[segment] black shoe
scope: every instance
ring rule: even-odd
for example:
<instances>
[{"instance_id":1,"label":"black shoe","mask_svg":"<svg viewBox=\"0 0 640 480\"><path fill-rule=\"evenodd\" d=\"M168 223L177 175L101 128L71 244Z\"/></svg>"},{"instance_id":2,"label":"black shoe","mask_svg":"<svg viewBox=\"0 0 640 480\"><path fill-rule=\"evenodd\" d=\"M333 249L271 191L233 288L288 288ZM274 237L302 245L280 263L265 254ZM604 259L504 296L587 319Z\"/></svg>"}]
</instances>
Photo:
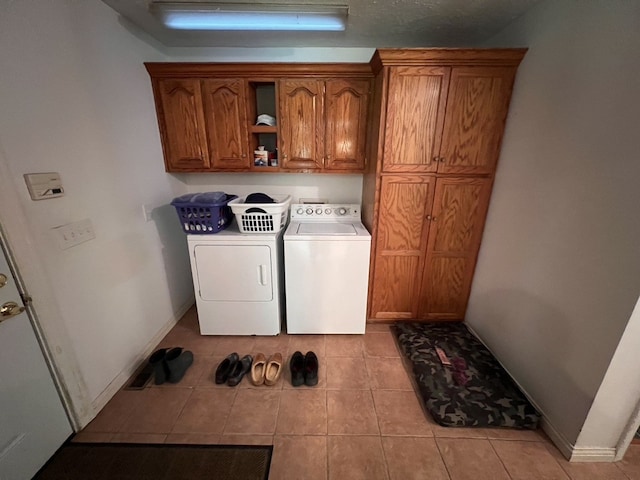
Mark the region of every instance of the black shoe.
<instances>
[{"instance_id":1,"label":"black shoe","mask_svg":"<svg viewBox=\"0 0 640 480\"><path fill-rule=\"evenodd\" d=\"M168 375L168 371L167 366L165 361L165 357L168 349L164 348L156 351L149 357L149 362L153 368L154 374L154 381L156 385L160 385L164 383L167 379Z\"/></svg>"},{"instance_id":2,"label":"black shoe","mask_svg":"<svg viewBox=\"0 0 640 480\"><path fill-rule=\"evenodd\" d=\"M245 355L236 363L233 369L230 373L227 380L227 384L230 386L235 386L239 384L244 376L251 368L252 363L253 359L251 355Z\"/></svg>"},{"instance_id":3,"label":"black shoe","mask_svg":"<svg viewBox=\"0 0 640 480\"><path fill-rule=\"evenodd\" d=\"M291 382L294 387L299 386L305 383L304 378L304 356L300 351L296 351L291 357L289 365L291 373Z\"/></svg>"},{"instance_id":4,"label":"black shoe","mask_svg":"<svg viewBox=\"0 0 640 480\"><path fill-rule=\"evenodd\" d=\"M171 383L179 383L188 369L192 365L194 357L192 351L183 351L183 348L180 347L169 350L166 354L165 361L168 371L167 380Z\"/></svg>"},{"instance_id":5,"label":"black shoe","mask_svg":"<svg viewBox=\"0 0 640 480\"><path fill-rule=\"evenodd\" d=\"M235 367L239 360L239 355L235 352L233 352L224 359L218 366L215 373L215 384L225 384L230 374Z\"/></svg>"},{"instance_id":6,"label":"black shoe","mask_svg":"<svg viewBox=\"0 0 640 480\"><path fill-rule=\"evenodd\" d=\"M317 385L318 381L318 370L319 366L317 357L313 351L308 351L304 358L304 381L305 385L309 386L313 386Z\"/></svg>"}]
</instances>

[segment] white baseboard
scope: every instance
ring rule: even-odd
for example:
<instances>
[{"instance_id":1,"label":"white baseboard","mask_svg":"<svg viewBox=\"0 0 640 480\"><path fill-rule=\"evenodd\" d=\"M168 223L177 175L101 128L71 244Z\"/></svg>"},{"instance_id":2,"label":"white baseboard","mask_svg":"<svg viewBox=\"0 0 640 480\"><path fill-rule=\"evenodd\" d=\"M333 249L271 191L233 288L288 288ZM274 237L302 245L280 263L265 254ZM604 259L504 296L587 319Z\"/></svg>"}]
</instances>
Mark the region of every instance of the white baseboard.
<instances>
[{"instance_id":1,"label":"white baseboard","mask_svg":"<svg viewBox=\"0 0 640 480\"><path fill-rule=\"evenodd\" d=\"M471 332L492 354L526 397L541 415L541 428L549 437L565 458L572 462L615 462L616 448L580 447L576 447L563 436L555 427L548 417L540 407L517 380L500 361L487 345L480 335L465 321L465 325Z\"/></svg>"},{"instance_id":2,"label":"white baseboard","mask_svg":"<svg viewBox=\"0 0 640 480\"><path fill-rule=\"evenodd\" d=\"M574 447L570 462L614 462L616 454L616 448L581 447Z\"/></svg>"},{"instance_id":3,"label":"white baseboard","mask_svg":"<svg viewBox=\"0 0 640 480\"><path fill-rule=\"evenodd\" d=\"M108 402L125 384L133 374L146 360L158 344L195 303L195 296L191 296L178 310L149 341L146 345L142 354L138 356L134 362L120 372L98 396L92 403L94 415L85 422L80 428L84 428L104 407Z\"/></svg>"}]
</instances>

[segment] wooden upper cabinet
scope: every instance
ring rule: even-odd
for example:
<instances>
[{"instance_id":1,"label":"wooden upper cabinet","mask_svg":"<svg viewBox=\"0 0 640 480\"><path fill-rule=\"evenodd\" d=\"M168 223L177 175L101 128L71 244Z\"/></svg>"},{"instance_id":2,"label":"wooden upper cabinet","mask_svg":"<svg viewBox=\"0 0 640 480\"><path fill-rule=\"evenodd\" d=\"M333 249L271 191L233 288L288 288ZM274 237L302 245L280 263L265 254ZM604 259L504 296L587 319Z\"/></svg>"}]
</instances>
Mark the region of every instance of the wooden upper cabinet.
<instances>
[{"instance_id":1,"label":"wooden upper cabinet","mask_svg":"<svg viewBox=\"0 0 640 480\"><path fill-rule=\"evenodd\" d=\"M367 80L338 79L338 80L326 80L326 146L325 169L332 170L363 170L365 166L367 121L368 115L371 82Z\"/></svg>"},{"instance_id":2,"label":"wooden upper cabinet","mask_svg":"<svg viewBox=\"0 0 640 480\"><path fill-rule=\"evenodd\" d=\"M418 311L418 287L420 282L427 242L429 223L426 218L430 212L434 191L435 176L425 175L389 175L382 178L377 229L375 268L373 275L373 287L370 295L371 303L371 317L381 319L404 318L415 318Z\"/></svg>"},{"instance_id":3,"label":"wooden upper cabinet","mask_svg":"<svg viewBox=\"0 0 640 480\"><path fill-rule=\"evenodd\" d=\"M422 67L408 66L390 68L385 142L383 164L383 172L436 172L446 174L489 174L494 171L499 152L516 68L508 67L457 66L451 67Z\"/></svg>"},{"instance_id":4,"label":"wooden upper cabinet","mask_svg":"<svg viewBox=\"0 0 640 480\"><path fill-rule=\"evenodd\" d=\"M165 160L165 167L168 172L191 171L198 171L210 169L210 162L207 147L207 139L200 86L200 82L196 79L168 78L154 80L153 86L155 91L156 104L160 132Z\"/></svg>"},{"instance_id":5,"label":"wooden upper cabinet","mask_svg":"<svg viewBox=\"0 0 640 480\"><path fill-rule=\"evenodd\" d=\"M493 172L499 155L501 141L508 109L512 86L515 74L515 68L507 67L453 67L448 96L438 172L456 174L487 174Z\"/></svg>"},{"instance_id":6,"label":"wooden upper cabinet","mask_svg":"<svg viewBox=\"0 0 640 480\"><path fill-rule=\"evenodd\" d=\"M207 124L208 144L212 167L218 169L247 169L250 165L246 100L247 90L247 82L242 79L207 79L202 81L202 91L204 103L204 113Z\"/></svg>"},{"instance_id":7,"label":"wooden upper cabinet","mask_svg":"<svg viewBox=\"0 0 640 480\"><path fill-rule=\"evenodd\" d=\"M446 67L407 66L390 68L385 142L383 158L383 172L435 172L438 167L437 158L440 146L450 72L450 68Z\"/></svg>"},{"instance_id":8,"label":"wooden upper cabinet","mask_svg":"<svg viewBox=\"0 0 640 480\"><path fill-rule=\"evenodd\" d=\"M284 79L279 81L279 151L281 168L300 169L319 169L323 168L324 146L324 111L323 92L324 82L319 80L293 79Z\"/></svg>"},{"instance_id":9,"label":"wooden upper cabinet","mask_svg":"<svg viewBox=\"0 0 640 480\"><path fill-rule=\"evenodd\" d=\"M488 206L491 188L491 178L438 178L436 184L423 274L418 319L463 319L465 312Z\"/></svg>"}]
</instances>

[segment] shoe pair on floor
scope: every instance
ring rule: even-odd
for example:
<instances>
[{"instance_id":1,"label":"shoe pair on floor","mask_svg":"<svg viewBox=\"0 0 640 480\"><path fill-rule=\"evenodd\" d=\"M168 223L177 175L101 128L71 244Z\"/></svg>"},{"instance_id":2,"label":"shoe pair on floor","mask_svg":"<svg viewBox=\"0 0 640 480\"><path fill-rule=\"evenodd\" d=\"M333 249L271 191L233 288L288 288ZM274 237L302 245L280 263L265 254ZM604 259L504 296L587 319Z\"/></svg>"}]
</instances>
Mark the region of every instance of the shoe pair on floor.
<instances>
[{"instance_id":1,"label":"shoe pair on floor","mask_svg":"<svg viewBox=\"0 0 640 480\"><path fill-rule=\"evenodd\" d=\"M215 375L215 384L221 384L226 383L230 386L235 386L239 384L244 376L250 372L250 378L252 383L257 386L264 384L271 386L275 384L280 376L282 368L282 356L279 352L273 355L267 360L264 354L258 353L254 359L251 355L246 355L240 359L238 353L234 352L229 355L218 365Z\"/></svg>"},{"instance_id":2,"label":"shoe pair on floor","mask_svg":"<svg viewBox=\"0 0 640 480\"><path fill-rule=\"evenodd\" d=\"M253 384L257 386L264 384L268 386L272 386L276 384L281 374L283 359L281 353L276 353L270 356L268 361L263 353L258 353L255 358L251 370L250 378Z\"/></svg>"},{"instance_id":3,"label":"shoe pair on floor","mask_svg":"<svg viewBox=\"0 0 640 480\"><path fill-rule=\"evenodd\" d=\"M315 386L318 382L318 373L319 365L317 357L314 352L310 351L304 356L300 351L296 351L292 356L290 360L291 382L294 387L300 386L304 384L308 386Z\"/></svg>"},{"instance_id":4,"label":"shoe pair on floor","mask_svg":"<svg viewBox=\"0 0 640 480\"><path fill-rule=\"evenodd\" d=\"M230 386L235 386L239 384L246 373L250 371L253 361L253 357L250 355L246 355L241 358L239 356L236 352L233 352L224 359L218 366L215 373L215 384L222 384L226 383Z\"/></svg>"},{"instance_id":5,"label":"shoe pair on floor","mask_svg":"<svg viewBox=\"0 0 640 480\"><path fill-rule=\"evenodd\" d=\"M193 353L190 351L183 351L182 347L174 348L163 348L156 351L149 357L149 362L153 368L154 374L154 380L156 385L164 384L166 380L170 383L178 383L183 377L186 372L193 362Z\"/></svg>"}]
</instances>

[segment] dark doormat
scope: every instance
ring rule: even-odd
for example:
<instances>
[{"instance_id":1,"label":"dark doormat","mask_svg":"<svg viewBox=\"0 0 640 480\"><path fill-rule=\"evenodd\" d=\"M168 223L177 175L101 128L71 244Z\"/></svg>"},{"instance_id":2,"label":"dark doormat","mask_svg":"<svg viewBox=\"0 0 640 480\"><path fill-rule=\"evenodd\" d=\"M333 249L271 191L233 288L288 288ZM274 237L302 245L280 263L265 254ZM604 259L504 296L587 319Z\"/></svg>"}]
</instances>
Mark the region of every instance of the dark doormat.
<instances>
[{"instance_id":1,"label":"dark doormat","mask_svg":"<svg viewBox=\"0 0 640 480\"><path fill-rule=\"evenodd\" d=\"M182 480L268 480L273 446L199 445L79 443L64 444L34 478L40 480L104 480L111 479L152 480Z\"/></svg>"},{"instance_id":2,"label":"dark doormat","mask_svg":"<svg viewBox=\"0 0 640 480\"><path fill-rule=\"evenodd\" d=\"M451 427L507 427L525 429L537 429L540 415L522 393L507 373L489 351L462 323L454 322L407 323L397 322L391 329L405 358L409 361L418 391L424 406L438 424ZM445 354L451 365L444 365L438 355L436 346Z\"/></svg>"}]
</instances>

